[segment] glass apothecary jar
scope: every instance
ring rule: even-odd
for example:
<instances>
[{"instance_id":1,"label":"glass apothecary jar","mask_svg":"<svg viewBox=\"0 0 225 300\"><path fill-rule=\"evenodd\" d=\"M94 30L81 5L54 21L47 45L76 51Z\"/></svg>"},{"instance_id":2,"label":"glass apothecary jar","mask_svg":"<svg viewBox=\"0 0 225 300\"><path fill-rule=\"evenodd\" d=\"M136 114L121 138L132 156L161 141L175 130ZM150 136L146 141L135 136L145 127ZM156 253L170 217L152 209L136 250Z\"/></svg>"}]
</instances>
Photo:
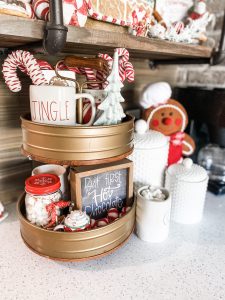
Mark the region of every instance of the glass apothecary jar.
<instances>
[{"instance_id":1,"label":"glass apothecary jar","mask_svg":"<svg viewBox=\"0 0 225 300\"><path fill-rule=\"evenodd\" d=\"M46 208L51 203L60 201L62 196L61 195L60 186L61 186L59 177L55 175L51 174L40 174L38 175L32 176L26 179L25 184L26 198L25 196L26 215L27 219L33 224L35 224L38 226L45 226L52 220ZM56 213L58 217L60 213L59 208L56 208Z\"/></svg>"}]
</instances>

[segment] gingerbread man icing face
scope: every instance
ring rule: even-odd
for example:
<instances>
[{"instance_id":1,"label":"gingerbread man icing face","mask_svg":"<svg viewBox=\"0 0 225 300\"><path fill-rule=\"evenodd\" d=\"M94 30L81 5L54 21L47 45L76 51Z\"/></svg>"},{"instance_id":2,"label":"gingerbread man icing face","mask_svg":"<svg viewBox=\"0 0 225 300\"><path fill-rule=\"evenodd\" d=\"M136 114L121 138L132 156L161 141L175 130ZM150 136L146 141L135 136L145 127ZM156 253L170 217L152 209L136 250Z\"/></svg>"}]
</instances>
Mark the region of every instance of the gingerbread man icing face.
<instances>
[{"instance_id":1,"label":"gingerbread man icing face","mask_svg":"<svg viewBox=\"0 0 225 300\"><path fill-rule=\"evenodd\" d=\"M161 105L157 107L151 107L145 110L144 113L144 118L148 123L150 129L158 131L168 136L180 131L182 131L183 132L186 127L188 123L188 117L186 112L183 106L178 102L174 100L170 99L169 99L166 104Z\"/></svg>"}]
</instances>

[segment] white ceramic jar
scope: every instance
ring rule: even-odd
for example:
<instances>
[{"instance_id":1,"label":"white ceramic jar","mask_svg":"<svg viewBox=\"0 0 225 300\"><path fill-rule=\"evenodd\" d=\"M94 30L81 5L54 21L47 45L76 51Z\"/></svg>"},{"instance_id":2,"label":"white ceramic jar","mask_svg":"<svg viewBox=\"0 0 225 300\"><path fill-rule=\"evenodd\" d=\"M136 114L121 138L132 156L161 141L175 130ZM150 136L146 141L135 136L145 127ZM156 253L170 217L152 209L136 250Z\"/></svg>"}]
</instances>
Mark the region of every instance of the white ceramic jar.
<instances>
[{"instance_id":1,"label":"white ceramic jar","mask_svg":"<svg viewBox=\"0 0 225 300\"><path fill-rule=\"evenodd\" d=\"M167 169L166 174L166 180L165 184L166 188L170 191L172 200L171 215L171 220L179 223L186 224L192 224L200 222L202 218L203 214L206 193L208 181L208 177L207 172L203 168L196 164L194 164L190 158L185 158L181 164L176 164L172 165Z\"/></svg>"},{"instance_id":2,"label":"white ceramic jar","mask_svg":"<svg viewBox=\"0 0 225 300\"><path fill-rule=\"evenodd\" d=\"M26 197L25 196L26 215L27 219L32 223L38 226L45 226L50 222L51 218L46 210L46 206L54 202L57 202L61 200L60 181L59 177L55 175L51 174L41 174L32 176L27 179L25 183ZM56 209L57 215L60 215L59 209Z\"/></svg>"},{"instance_id":3,"label":"white ceramic jar","mask_svg":"<svg viewBox=\"0 0 225 300\"><path fill-rule=\"evenodd\" d=\"M169 146L169 142L168 138L159 132L151 130L143 131L141 127L135 126L134 141L134 150L129 159L133 161L134 167L134 184L135 190L145 185L164 186L164 178L165 170L167 165ZM143 121L144 120L140 120L136 122Z\"/></svg>"},{"instance_id":4,"label":"white ceramic jar","mask_svg":"<svg viewBox=\"0 0 225 300\"><path fill-rule=\"evenodd\" d=\"M136 233L138 237L144 241L155 243L163 242L168 237L169 231L170 219L171 203L171 199L168 190L161 188L155 188L156 192L160 190L164 197L158 196L153 193L153 197L149 197L143 192L148 192L148 185L140 188L137 192L136 222Z\"/></svg>"}]
</instances>

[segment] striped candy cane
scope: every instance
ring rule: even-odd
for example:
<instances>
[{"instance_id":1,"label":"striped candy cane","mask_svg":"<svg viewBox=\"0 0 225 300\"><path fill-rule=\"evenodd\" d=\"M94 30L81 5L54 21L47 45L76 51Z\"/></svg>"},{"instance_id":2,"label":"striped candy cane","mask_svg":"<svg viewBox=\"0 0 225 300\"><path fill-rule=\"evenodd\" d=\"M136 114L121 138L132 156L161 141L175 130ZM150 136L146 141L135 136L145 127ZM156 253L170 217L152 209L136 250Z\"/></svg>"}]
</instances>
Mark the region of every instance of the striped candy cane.
<instances>
[{"instance_id":1,"label":"striped candy cane","mask_svg":"<svg viewBox=\"0 0 225 300\"><path fill-rule=\"evenodd\" d=\"M173 25L174 28L177 34L179 34L183 31L185 26L183 22L181 21L177 21L179 22L175 22Z\"/></svg>"},{"instance_id":2,"label":"striped candy cane","mask_svg":"<svg viewBox=\"0 0 225 300\"><path fill-rule=\"evenodd\" d=\"M56 223L57 217L57 212L56 208L62 209L63 208L69 207L71 203L68 201L60 201L56 202L53 202L49 204L46 206L46 210L48 213L51 219L50 223L46 226L47 228L52 226Z\"/></svg>"},{"instance_id":3,"label":"striped candy cane","mask_svg":"<svg viewBox=\"0 0 225 300\"><path fill-rule=\"evenodd\" d=\"M108 74L105 73L101 71L97 71L96 76L97 81L104 81L101 85L101 89L105 88L108 84L109 83L105 82ZM98 56L99 57L105 59L108 63L109 70L111 70L113 61L112 57L111 57L107 54L103 54L99 53Z\"/></svg>"},{"instance_id":4,"label":"striped candy cane","mask_svg":"<svg viewBox=\"0 0 225 300\"><path fill-rule=\"evenodd\" d=\"M129 53L127 49L123 48L118 48L114 50L117 51L119 56L119 74L121 82L124 82L127 78L128 82L130 82L134 81L134 72L133 65L128 61L129 59ZM105 54L98 54L98 57L101 57L108 61L109 65L109 69L111 69L112 64L113 60L109 55ZM97 72L96 76L97 80L102 80L102 81L106 79L107 76L108 75L101 72ZM106 87L108 83L106 81L103 85L103 89L104 88Z\"/></svg>"},{"instance_id":5,"label":"striped candy cane","mask_svg":"<svg viewBox=\"0 0 225 300\"><path fill-rule=\"evenodd\" d=\"M134 80L134 69L132 64L130 63L132 62L127 62L129 61L123 63L123 67L125 74L125 78L126 78L128 82L133 82Z\"/></svg>"},{"instance_id":6,"label":"striped candy cane","mask_svg":"<svg viewBox=\"0 0 225 300\"><path fill-rule=\"evenodd\" d=\"M40 66L41 70L53 70L53 69L52 65L47 62L48 61L41 60L37 60L38 65Z\"/></svg>"},{"instance_id":7,"label":"striped candy cane","mask_svg":"<svg viewBox=\"0 0 225 300\"><path fill-rule=\"evenodd\" d=\"M86 75L87 81L97 81L95 73L93 69L89 68L84 68L85 73ZM100 87L101 86L97 83L90 83L89 85L88 83L88 88L95 89L99 89Z\"/></svg>"},{"instance_id":8,"label":"striped candy cane","mask_svg":"<svg viewBox=\"0 0 225 300\"><path fill-rule=\"evenodd\" d=\"M17 67L23 72L25 72L31 79L34 85L47 85L48 83L44 77L39 65L38 65L37 61L34 57L30 52L21 50L17 50L8 55L3 64L3 76L7 85L12 92L17 92L21 90L21 83L16 73Z\"/></svg>"},{"instance_id":9,"label":"striped candy cane","mask_svg":"<svg viewBox=\"0 0 225 300\"><path fill-rule=\"evenodd\" d=\"M123 48L117 48L116 51L118 52L119 60L121 63L127 61L129 61L129 53L127 49Z\"/></svg>"}]
</instances>

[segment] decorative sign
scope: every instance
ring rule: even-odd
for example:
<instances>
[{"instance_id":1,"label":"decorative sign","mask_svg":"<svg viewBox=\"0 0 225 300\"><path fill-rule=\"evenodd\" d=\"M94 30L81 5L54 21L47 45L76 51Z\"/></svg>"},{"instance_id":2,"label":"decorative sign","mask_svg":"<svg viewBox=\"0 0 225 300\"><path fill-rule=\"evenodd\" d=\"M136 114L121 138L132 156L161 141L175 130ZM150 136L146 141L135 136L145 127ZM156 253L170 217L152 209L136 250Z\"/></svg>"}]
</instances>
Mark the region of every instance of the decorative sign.
<instances>
[{"instance_id":1,"label":"decorative sign","mask_svg":"<svg viewBox=\"0 0 225 300\"><path fill-rule=\"evenodd\" d=\"M87 212L87 213L91 218L96 219L102 218L106 216L109 209L113 207L117 208L120 211L124 207L131 204L133 193L132 166L132 162L126 159L119 163L116 163L98 166L92 167L77 167L71 170L70 178L72 199L75 203L77 208Z\"/></svg>"}]
</instances>

